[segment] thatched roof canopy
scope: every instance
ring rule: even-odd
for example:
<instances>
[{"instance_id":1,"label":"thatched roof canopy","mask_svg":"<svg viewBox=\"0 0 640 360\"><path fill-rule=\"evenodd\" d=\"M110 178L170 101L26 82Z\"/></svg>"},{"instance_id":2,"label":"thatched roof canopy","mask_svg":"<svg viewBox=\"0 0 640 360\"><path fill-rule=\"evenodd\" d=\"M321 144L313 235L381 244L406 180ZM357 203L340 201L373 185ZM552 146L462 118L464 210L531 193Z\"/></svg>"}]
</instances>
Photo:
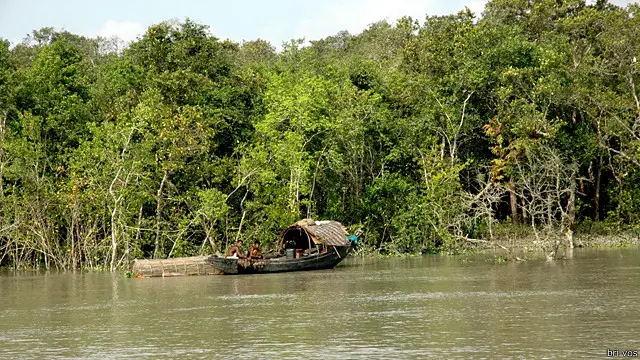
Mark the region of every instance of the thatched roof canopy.
<instances>
[{"instance_id":1,"label":"thatched roof canopy","mask_svg":"<svg viewBox=\"0 0 640 360\"><path fill-rule=\"evenodd\" d=\"M322 244L326 246L348 246L347 232L342 224L336 221L329 220L325 221L315 221L312 219L303 219L293 224L281 232L278 242L278 248L296 248L307 249L317 244Z\"/></svg>"}]
</instances>

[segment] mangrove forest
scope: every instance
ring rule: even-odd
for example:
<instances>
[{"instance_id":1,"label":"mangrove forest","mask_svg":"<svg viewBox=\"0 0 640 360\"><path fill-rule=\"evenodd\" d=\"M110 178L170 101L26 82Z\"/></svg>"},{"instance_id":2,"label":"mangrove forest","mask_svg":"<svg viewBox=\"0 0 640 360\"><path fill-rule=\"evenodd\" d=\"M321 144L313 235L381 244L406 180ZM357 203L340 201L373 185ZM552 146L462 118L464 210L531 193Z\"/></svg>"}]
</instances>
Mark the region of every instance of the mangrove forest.
<instances>
[{"instance_id":1,"label":"mangrove forest","mask_svg":"<svg viewBox=\"0 0 640 360\"><path fill-rule=\"evenodd\" d=\"M572 247L579 232L634 233L640 225L640 5L617 6L605 0L491 0L480 15L466 9L450 15L376 22L357 34L341 32L320 40L294 39L281 45L258 39L239 43L215 37L206 25L187 19L154 24L129 45L117 39L89 38L53 28L36 29L18 45L0 38L0 267L116 270L137 258L165 258L222 252L238 239L273 245L282 229L302 218L333 219L363 232L359 251L371 254L408 254L455 251L471 244L495 242L518 233L532 243Z\"/></svg>"}]
</instances>

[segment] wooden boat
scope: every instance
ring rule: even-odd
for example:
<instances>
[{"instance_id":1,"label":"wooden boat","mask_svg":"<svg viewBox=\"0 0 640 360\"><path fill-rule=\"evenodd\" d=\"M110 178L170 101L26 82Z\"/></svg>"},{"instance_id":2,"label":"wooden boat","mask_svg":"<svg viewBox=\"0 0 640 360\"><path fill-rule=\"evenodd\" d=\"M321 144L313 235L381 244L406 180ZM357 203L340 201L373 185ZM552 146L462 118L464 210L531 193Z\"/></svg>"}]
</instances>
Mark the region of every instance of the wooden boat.
<instances>
[{"instance_id":1,"label":"wooden boat","mask_svg":"<svg viewBox=\"0 0 640 360\"><path fill-rule=\"evenodd\" d=\"M284 256L268 259L248 259L226 258L214 256L209 257L206 261L214 268L216 274L248 274L269 273L327 269L333 268L337 265L347 256L351 249L350 246L329 248L326 253L315 252L309 255L304 255L299 258L288 258Z\"/></svg>"},{"instance_id":2,"label":"wooden boat","mask_svg":"<svg viewBox=\"0 0 640 360\"><path fill-rule=\"evenodd\" d=\"M217 274L239 274L270 273L296 271L328 269L334 268L348 255L352 248L352 242L358 238L347 237L347 232L338 221L315 221L311 219L304 219L290 226L281 232L277 245L282 255L274 258L260 259L247 259L227 258L212 256L206 260L215 270ZM293 255L300 253L299 257Z\"/></svg>"},{"instance_id":3,"label":"wooden boat","mask_svg":"<svg viewBox=\"0 0 640 360\"><path fill-rule=\"evenodd\" d=\"M315 221L311 219L304 219L293 224L281 232L277 241L278 255L261 259L248 259L228 258L216 255L206 256L199 256L171 259L141 260L135 260L132 271L136 277L163 277L174 276L224 274L253 274L328 269L334 268L349 254L357 243L357 236L347 236L346 229L337 221Z\"/></svg>"}]
</instances>

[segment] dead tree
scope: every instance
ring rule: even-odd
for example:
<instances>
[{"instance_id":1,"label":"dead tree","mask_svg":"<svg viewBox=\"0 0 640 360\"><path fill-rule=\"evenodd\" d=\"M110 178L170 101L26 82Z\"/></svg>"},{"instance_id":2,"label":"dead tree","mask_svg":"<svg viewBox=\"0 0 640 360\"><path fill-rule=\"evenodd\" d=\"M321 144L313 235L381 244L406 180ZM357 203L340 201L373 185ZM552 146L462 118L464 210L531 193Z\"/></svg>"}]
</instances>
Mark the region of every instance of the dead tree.
<instances>
[{"instance_id":1,"label":"dead tree","mask_svg":"<svg viewBox=\"0 0 640 360\"><path fill-rule=\"evenodd\" d=\"M515 165L515 176L518 195L522 200L528 216L526 225L530 226L535 237L535 243L547 251L549 258L559 258L558 249L563 242L567 249L573 248L573 231L575 219L575 201L577 170L577 164L565 158L556 150L546 144L536 144L527 149L523 158L518 160ZM563 233L566 241L561 241Z\"/></svg>"}]
</instances>

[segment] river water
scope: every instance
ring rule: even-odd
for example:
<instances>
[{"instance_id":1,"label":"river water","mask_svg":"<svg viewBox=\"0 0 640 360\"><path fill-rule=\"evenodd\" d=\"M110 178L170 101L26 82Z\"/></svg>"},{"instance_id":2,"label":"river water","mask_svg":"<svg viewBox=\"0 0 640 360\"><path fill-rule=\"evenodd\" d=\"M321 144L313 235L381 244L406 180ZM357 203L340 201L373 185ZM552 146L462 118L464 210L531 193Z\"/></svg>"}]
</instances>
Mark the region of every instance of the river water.
<instances>
[{"instance_id":1,"label":"river water","mask_svg":"<svg viewBox=\"0 0 640 360\"><path fill-rule=\"evenodd\" d=\"M135 279L128 279L105 273L3 274L0 278L0 359L75 358L79 359L166 358L365 358L369 359L412 358L607 358L607 350L640 350L640 249L583 250L578 248L573 259L553 262L538 260L499 264L491 254L384 259L348 259L334 270L262 275Z\"/></svg>"}]
</instances>

